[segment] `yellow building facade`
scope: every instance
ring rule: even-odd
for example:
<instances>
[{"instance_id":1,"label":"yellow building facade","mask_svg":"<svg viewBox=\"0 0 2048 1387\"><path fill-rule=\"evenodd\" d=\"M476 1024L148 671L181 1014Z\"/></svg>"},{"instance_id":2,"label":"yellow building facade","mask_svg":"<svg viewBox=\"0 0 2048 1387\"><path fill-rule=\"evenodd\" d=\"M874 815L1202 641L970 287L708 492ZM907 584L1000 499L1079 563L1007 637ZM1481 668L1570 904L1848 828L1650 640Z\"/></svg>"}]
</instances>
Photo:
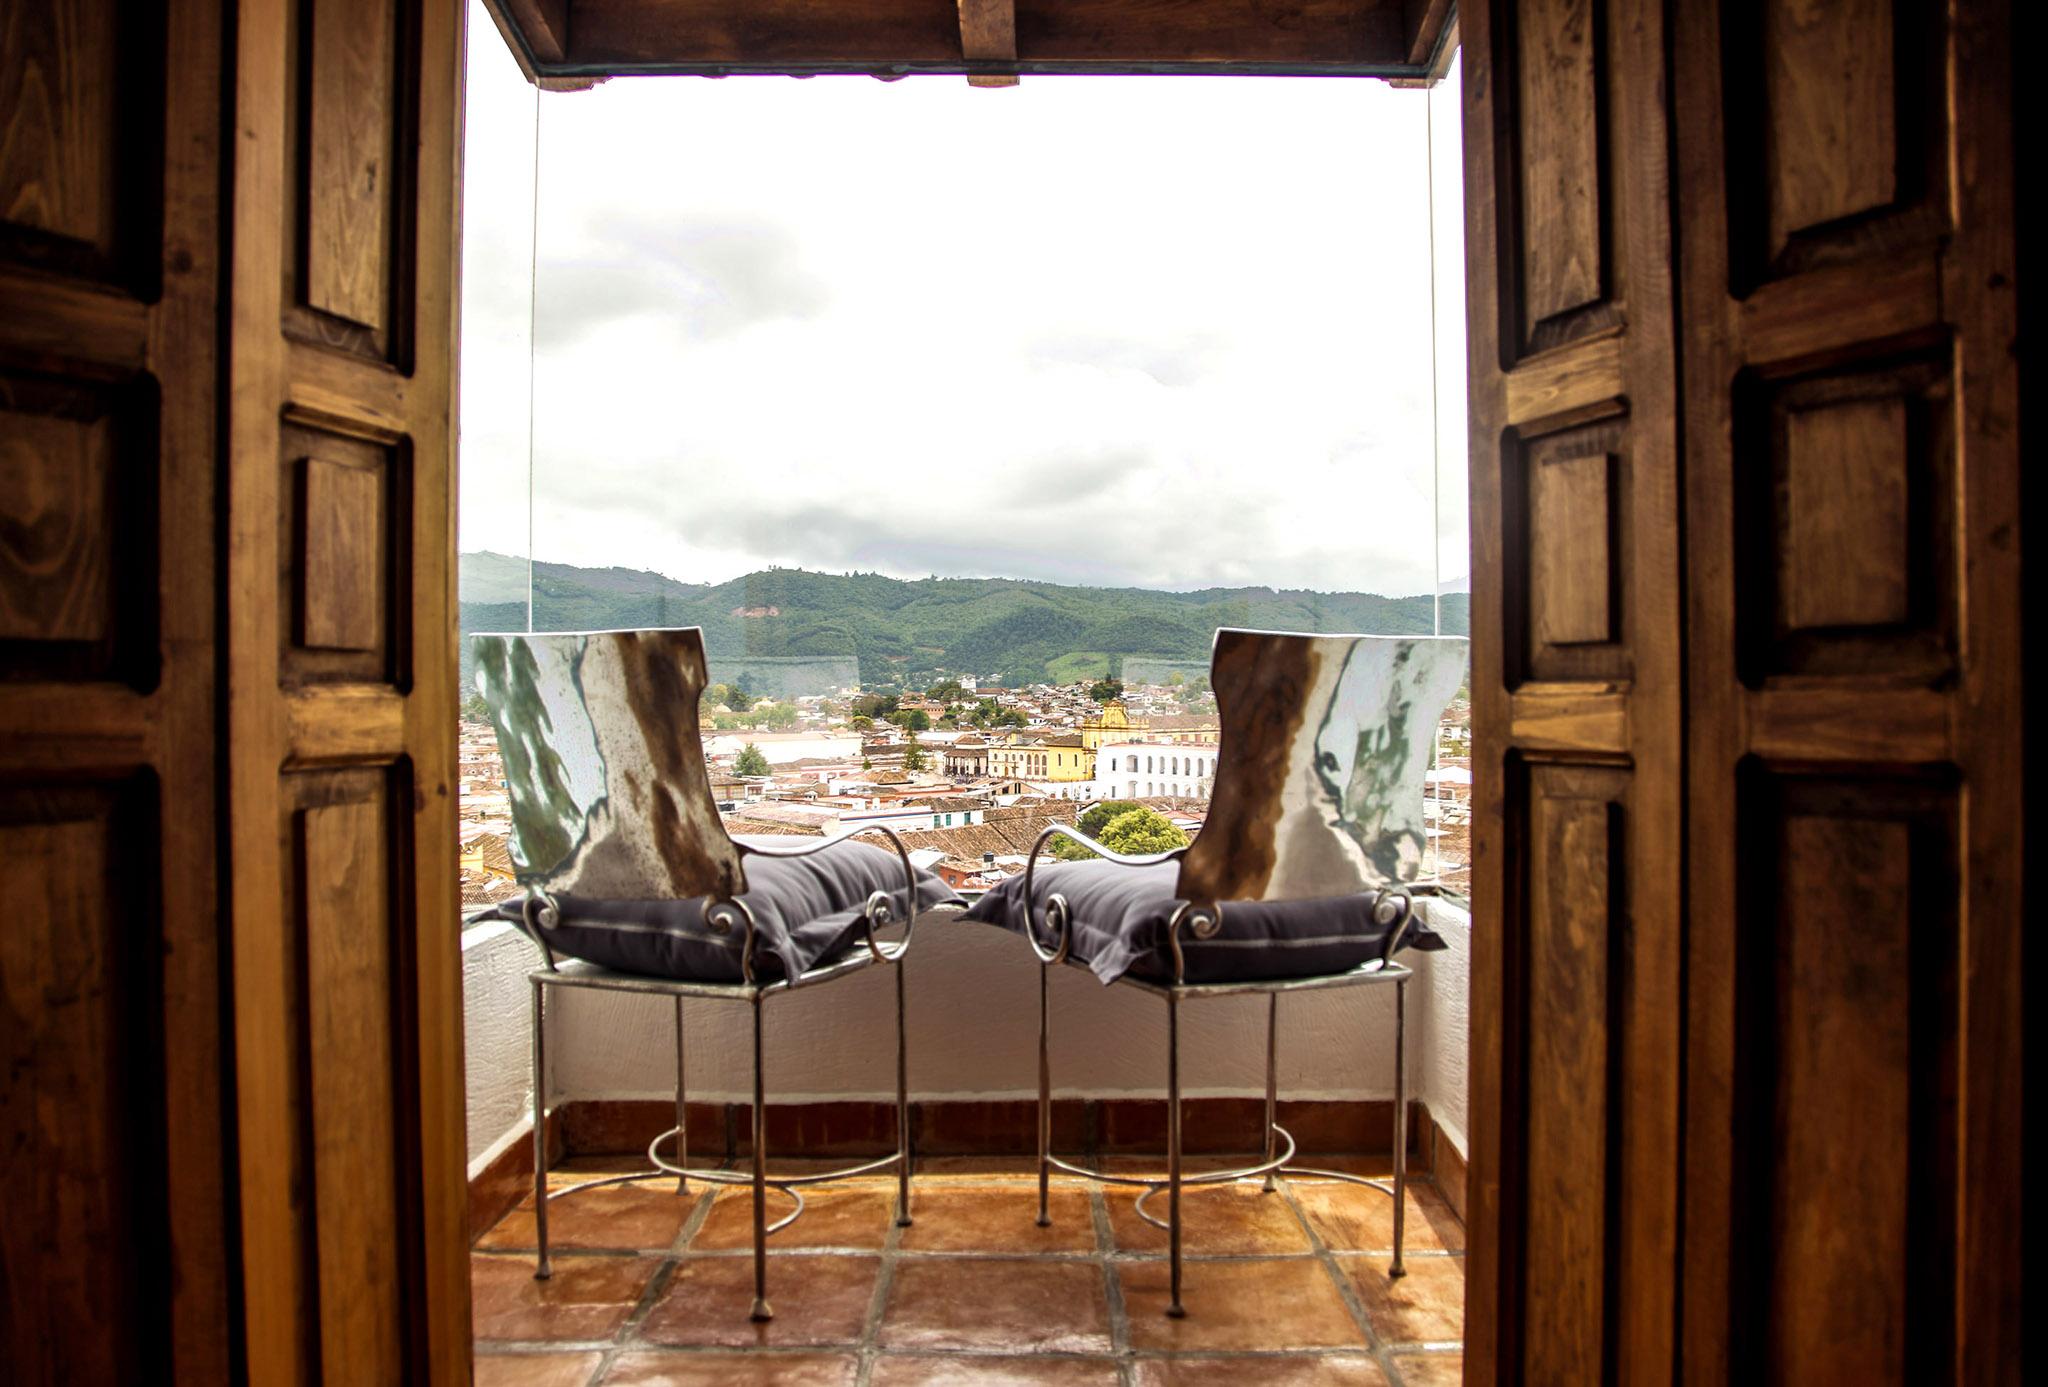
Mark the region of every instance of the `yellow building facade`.
<instances>
[{"instance_id":1,"label":"yellow building facade","mask_svg":"<svg viewBox=\"0 0 2048 1387\"><path fill-rule=\"evenodd\" d=\"M1074 735L1035 741L1023 740L1013 744L989 747L987 751L987 773L995 777L1043 781L1073 781L1090 780L1094 778L1095 752Z\"/></svg>"},{"instance_id":2,"label":"yellow building facade","mask_svg":"<svg viewBox=\"0 0 2048 1387\"><path fill-rule=\"evenodd\" d=\"M1090 756L1090 773L1092 777L1093 753L1102 746L1138 739L1146 735L1149 725L1144 719L1131 719L1121 701L1112 700L1104 704L1098 715L1081 723L1079 729L1082 745Z\"/></svg>"}]
</instances>

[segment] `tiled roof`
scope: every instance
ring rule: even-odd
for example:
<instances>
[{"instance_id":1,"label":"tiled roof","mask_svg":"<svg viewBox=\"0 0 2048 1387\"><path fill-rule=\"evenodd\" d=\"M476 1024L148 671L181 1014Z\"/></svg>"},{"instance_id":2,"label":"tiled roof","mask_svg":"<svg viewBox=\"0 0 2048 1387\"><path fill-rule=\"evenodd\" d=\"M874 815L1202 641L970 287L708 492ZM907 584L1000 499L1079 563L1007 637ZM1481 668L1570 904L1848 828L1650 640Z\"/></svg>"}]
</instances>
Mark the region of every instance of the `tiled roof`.
<instances>
[{"instance_id":1,"label":"tiled roof","mask_svg":"<svg viewBox=\"0 0 2048 1387\"><path fill-rule=\"evenodd\" d=\"M778 821L733 817L725 819L725 828L730 836L760 835L801 836L810 837L823 836L818 827Z\"/></svg>"},{"instance_id":2,"label":"tiled roof","mask_svg":"<svg viewBox=\"0 0 2048 1387\"><path fill-rule=\"evenodd\" d=\"M987 819L993 822L1015 819L1025 819L1050 816L1070 820L1076 817L1080 807L1072 801L1047 801L1041 800L1035 803L1006 806L991 806L987 812Z\"/></svg>"},{"instance_id":3,"label":"tiled roof","mask_svg":"<svg viewBox=\"0 0 2048 1387\"><path fill-rule=\"evenodd\" d=\"M1041 814L1030 817L1020 817L951 828L897 831L907 850L932 849L945 853L948 857L969 859L976 863L984 852L1006 855L1029 853L1037 839L1053 821L1070 822L1071 814Z\"/></svg>"}]
</instances>

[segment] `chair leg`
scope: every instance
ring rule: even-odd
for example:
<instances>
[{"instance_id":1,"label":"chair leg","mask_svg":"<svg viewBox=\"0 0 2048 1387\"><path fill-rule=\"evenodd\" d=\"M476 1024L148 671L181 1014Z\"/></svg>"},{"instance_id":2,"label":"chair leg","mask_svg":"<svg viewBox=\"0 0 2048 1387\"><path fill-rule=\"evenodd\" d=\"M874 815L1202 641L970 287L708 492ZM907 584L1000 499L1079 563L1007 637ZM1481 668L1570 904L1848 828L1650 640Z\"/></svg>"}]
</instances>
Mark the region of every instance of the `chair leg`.
<instances>
[{"instance_id":1,"label":"chair leg","mask_svg":"<svg viewBox=\"0 0 2048 1387\"><path fill-rule=\"evenodd\" d=\"M531 1050L533 1066L533 1149L536 1238L538 1253L535 1278L545 1280L551 1277L547 1220L548 1204L547 1176L548 1172L546 1123L547 1105L547 1074L544 1023L544 984L537 979L531 983Z\"/></svg>"},{"instance_id":2,"label":"chair leg","mask_svg":"<svg viewBox=\"0 0 2048 1387\"><path fill-rule=\"evenodd\" d=\"M763 1068L763 998L758 992L752 996L753 1058L752 1181L755 1290L751 1318L756 1321L772 1320L773 1313L766 1296L765 1133L765 1090Z\"/></svg>"},{"instance_id":3,"label":"chair leg","mask_svg":"<svg viewBox=\"0 0 2048 1387\"><path fill-rule=\"evenodd\" d=\"M896 1222L898 1227L912 1226L910 1202L910 1168L912 1160L908 1098L907 1065L906 987L902 960L892 965L895 975L897 1038L897 1083L898 1171L899 1184Z\"/></svg>"},{"instance_id":4,"label":"chair leg","mask_svg":"<svg viewBox=\"0 0 2048 1387\"><path fill-rule=\"evenodd\" d=\"M1277 1112L1277 992L1269 993L1268 1038L1266 1062L1265 1123L1264 1160L1269 1164L1273 1161L1277 1148L1275 1127ZM1267 1194L1276 1190L1275 1173L1269 1169L1265 1175L1263 1189Z\"/></svg>"},{"instance_id":5,"label":"chair leg","mask_svg":"<svg viewBox=\"0 0 2048 1387\"><path fill-rule=\"evenodd\" d=\"M1169 1064L1168 1069L1168 1145L1170 1300L1166 1315L1176 1319L1186 1317L1182 1300L1182 1174L1183 1138L1179 1065L1178 1020L1179 998L1176 991L1167 994Z\"/></svg>"},{"instance_id":6,"label":"chair leg","mask_svg":"<svg viewBox=\"0 0 2048 1387\"><path fill-rule=\"evenodd\" d=\"M1038 1181L1039 1185L1037 1226L1050 1227L1049 1209L1050 1137L1050 1076L1048 1030L1049 1024L1049 965L1041 964L1039 1012L1038 1095Z\"/></svg>"},{"instance_id":7,"label":"chair leg","mask_svg":"<svg viewBox=\"0 0 2048 1387\"><path fill-rule=\"evenodd\" d=\"M1394 1202L1393 1219L1393 1260L1388 1272L1391 1279L1406 1275L1403 1260L1407 1130L1407 1113L1405 1095L1405 999L1406 978L1396 981L1396 1008L1394 1057L1395 1065L1395 1095L1393 1167Z\"/></svg>"},{"instance_id":8,"label":"chair leg","mask_svg":"<svg viewBox=\"0 0 2048 1387\"><path fill-rule=\"evenodd\" d=\"M674 1034L676 1059L675 1108L677 1134L675 1150L675 1163L680 1168L687 1168L686 1085L684 1010L683 999L679 994L674 1001ZM689 1193L687 1176L679 1175L676 1192L679 1196Z\"/></svg>"}]
</instances>

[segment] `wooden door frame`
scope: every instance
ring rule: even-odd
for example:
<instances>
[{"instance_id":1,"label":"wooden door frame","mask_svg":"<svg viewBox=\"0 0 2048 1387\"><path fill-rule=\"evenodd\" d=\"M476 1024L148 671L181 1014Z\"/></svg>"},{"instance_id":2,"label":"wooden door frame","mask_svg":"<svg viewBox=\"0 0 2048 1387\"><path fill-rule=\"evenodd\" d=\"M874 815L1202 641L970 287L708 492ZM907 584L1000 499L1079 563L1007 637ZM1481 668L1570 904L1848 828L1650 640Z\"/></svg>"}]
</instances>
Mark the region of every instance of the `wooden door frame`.
<instances>
[{"instance_id":1,"label":"wooden door frame","mask_svg":"<svg viewBox=\"0 0 2048 1387\"><path fill-rule=\"evenodd\" d=\"M1697 957L1687 992L1687 914L1701 868L1686 818L1703 787L1685 778L1699 749L1688 711L1686 639L1702 618L1688 602L1687 501L1682 491L1681 294L1673 235L1693 211L1673 203L1673 102L1666 8L1601 3L1592 21L1602 45L1586 115L1599 168L1596 283L1546 339L1528 321L1526 176L1533 163L1565 156L1524 147L1513 58L1521 41L1578 42L1572 34L1514 32L1538 12L1502 1L1463 16L1466 212L1470 390L1475 764L1486 812L1475 816L1471 1173L1472 1250L1468 1259L1468 1381L1487 1382L1530 1359L1576 1365L1584 1346L1531 1340L1526 1330L1529 1178L1526 1128L1532 959L1520 931L1592 929L1609 943L1599 972L1609 1027L1588 1040L1614 1069L1593 1115L1613 1129L1603 1282L1550 1309L1606 1319L1600 1364L1631 1376L1667 1376L1708 1331L1697 1315L1678 1338L1691 1275L1681 1282L1681 1228L1694 1212L1679 1167L1704 1113L1680 1088L1688 1045L1711 1033ZM1534 563L1514 473L1546 439L1604 429L1625 462L1603 493L1629 557L1612 665L1559 675L1540 672L1506 586ZM2018 1070L1995 1069L1965 1095L1974 1194L1965 1218L1973 1265L2017 1268L2016 1245L1996 1217L2016 1178L2017 1148L2001 1141L2017 1114ZM1545 796L1581 803L1610 826L1605 876L1532 885L1529 874L1547 861ZM2017 941L1978 931L1969 967L2012 982L1970 1015L1970 1045L2001 1054L2017 1024ZM2017 720L2018 675L1999 658L1973 676L1972 704L1988 718ZM2017 547L2009 561L1972 570L1970 600L1980 611L2018 588ZM1973 130L2000 131L2008 89L1993 83L1971 87ZM1987 322L1999 314L1997 290L1958 279L1949 290ZM1971 1361L1979 1370L2002 1363L2010 1327L1990 1321ZM2023 794L2012 772L1975 760L1972 772ZM2011 149L1981 137L1975 155L2010 165ZM1994 903L2018 904L2017 880L1986 886ZM1967 203L1963 213L1996 221L2010 209ZM1992 403L2017 417L2018 402L1998 393ZM452 573L452 528L442 564ZM1992 379L1992 363L1964 367Z\"/></svg>"},{"instance_id":2,"label":"wooden door frame","mask_svg":"<svg viewBox=\"0 0 2048 1387\"><path fill-rule=\"evenodd\" d=\"M2020 539L2026 507L2015 148L2014 8L2007 0L1813 8L1767 38L1731 4L1496 1L1464 12L1471 402L1476 813L1467 1380L1762 1377L1765 1370L2003 1381L2020 1360L2024 843L2025 744ZM1609 468L1573 484L1621 518L1605 541L1532 502L1529 445L1600 422ZM1858 1170L1898 1244L1838 1236L1858 1212L1828 1199L1823 1153L1854 1124L1860 1091L1891 1100L1883 1150ZM1547 838L1573 802L1611 814L1606 871L1565 871ZM1528 612L1551 569L1577 566L1563 590L1594 653L1547 652ZM1780 1013L1842 1051L1857 1033L1887 1042L1886 1057L1845 1075L1774 1039ZM1830 521L1795 535L1785 494L1796 466L1855 483L1827 492ZM1804 613L1781 602L1776 584L1794 561L1840 605ZM1877 988L1846 965L1864 923L1898 960ZM1539 1013L1547 983L1562 975L1603 1019ZM1622 601L1621 655L1597 653L1597 591ZM1768 1325L1818 1323L1835 1287L1854 1308L1808 1339L1771 1337ZM1887 597L1868 602L1837 576L1874 551ZM1845 1341L1911 1319L1913 1331L1860 1363ZM1829 871L1869 836L1899 848L1854 873ZM1875 406L1790 443L1793 417ZM1796 1109L1773 1108L1788 1071L1807 1085ZM1592 1131L1536 1123L1545 1109L1566 1110ZM1794 967L1792 936L1834 970ZM1858 488L1930 501L1867 504ZM1582 1227L1536 1217L1551 1200Z\"/></svg>"},{"instance_id":3,"label":"wooden door frame","mask_svg":"<svg viewBox=\"0 0 2048 1387\"><path fill-rule=\"evenodd\" d=\"M224 716L235 1083L245 1359L252 1382L381 1375L391 1363L428 1382L466 1383L471 1360L456 823L455 426L465 3L419 0L355 13L242 0L231 45L234 124L226 376ZM389 1018L391 1072L361 1074L360 1085L395 1102L387 1129L327 1142L313 1109L329 1096L346 1108L355 1082L339 1064L322 1080L314 963L330 962L350 1024ZM370 458L376 483L337 496L326 536L336 560L316 570L307 536L315 516L309 469ZM379 1177L360 1205L321 1209L328 1164ZM386 1304L363 1290L372 1277L396 1277L400 1326L382 1324ZM332 639L310 633L315 608L367 633ZM385 953L365 970L346 941L351 932L377 936ZM316 174L368 162L376 176L341 184ZM344 1285L320 1280L330 1238ZM349 292L352 272L383 287Z\"/></svg>"}]
</instances>

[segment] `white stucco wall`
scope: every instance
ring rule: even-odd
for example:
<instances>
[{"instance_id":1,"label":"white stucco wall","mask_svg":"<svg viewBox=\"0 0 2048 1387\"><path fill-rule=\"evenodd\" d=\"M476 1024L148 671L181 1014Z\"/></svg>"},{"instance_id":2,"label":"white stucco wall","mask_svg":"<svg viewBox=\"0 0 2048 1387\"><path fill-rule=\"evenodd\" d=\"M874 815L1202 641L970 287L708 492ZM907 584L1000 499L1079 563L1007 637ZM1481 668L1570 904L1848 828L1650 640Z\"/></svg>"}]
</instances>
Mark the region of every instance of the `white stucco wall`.
<instances>
[{"instance_id":1,"label":"white stucco wall","mask_svg":"<svg viewBox=\"0 0 2048 1387\"><path fill-rule=\"evenodd\" d=\"M1035 1097L1037 966L1022 939L942 914L920 924L906 968L912 1096L934 1100ZM772 1102L893 1098L893 983L880 968L767 1002L767 1076ZM508 928L465 939L471 1159L476 1166L516 1137L528 1111L527 971L536 958L530 945ZM670 1002L663 999L563 989L549 1000L553 1100L669 1097L673 1078ZM1106 988L1078 969L1062 967L1052 974L1053 1076L1059 1097L1160 1094L1165 1083L1165 1004L1131 989ZM1381 1099L1392 1097L1393 989L1366 987L1282 997L1279 1057L1281 1092L1292 1098ZM1418 964L1409 999L1408 1084L1464 1150L1469 918L1441 901L1426 901L1425 915L1453 945L1446 953L1407 955ZM1183 1084L1188 1097L1262 1094L1265 999L1236 996L1188 1004L1183 1011ZM751 1096L749 1014L744 1004L691 1001L685 1010L690 1094L701 1101L745 1101Z\"/></svg>"},{"instance_id":2,"label":"white stucco wall","mask_svg":"<svg viewBox=\"0 0 2048 1387\"><path fill-rule=\"evenodd\" d=\"M1443 952L1408 955L1417 961L1419 1013L1410 1017L1409 1044L1413 1056L1411 1074L1416 1095L1426 1103L1430 1114L1461 1155L1467 1155L1471 932L1471 915L1443 900L1424 901L1427 920L1450 946Z\"/></svg>"},{"instance_id":3,"label":"white stucco wall","mask_svg":"<svg viewBox=\"0 0 2048 1387\"><path fill-rule=\"evenodd\" d=\"M530 1103L529 990L526 975L538 959L533 946L508 923L476 926L463 933L465 1057L468 1119L468 1156L472 1174L524 1130Z\"/></svg>"}]
</instances>

